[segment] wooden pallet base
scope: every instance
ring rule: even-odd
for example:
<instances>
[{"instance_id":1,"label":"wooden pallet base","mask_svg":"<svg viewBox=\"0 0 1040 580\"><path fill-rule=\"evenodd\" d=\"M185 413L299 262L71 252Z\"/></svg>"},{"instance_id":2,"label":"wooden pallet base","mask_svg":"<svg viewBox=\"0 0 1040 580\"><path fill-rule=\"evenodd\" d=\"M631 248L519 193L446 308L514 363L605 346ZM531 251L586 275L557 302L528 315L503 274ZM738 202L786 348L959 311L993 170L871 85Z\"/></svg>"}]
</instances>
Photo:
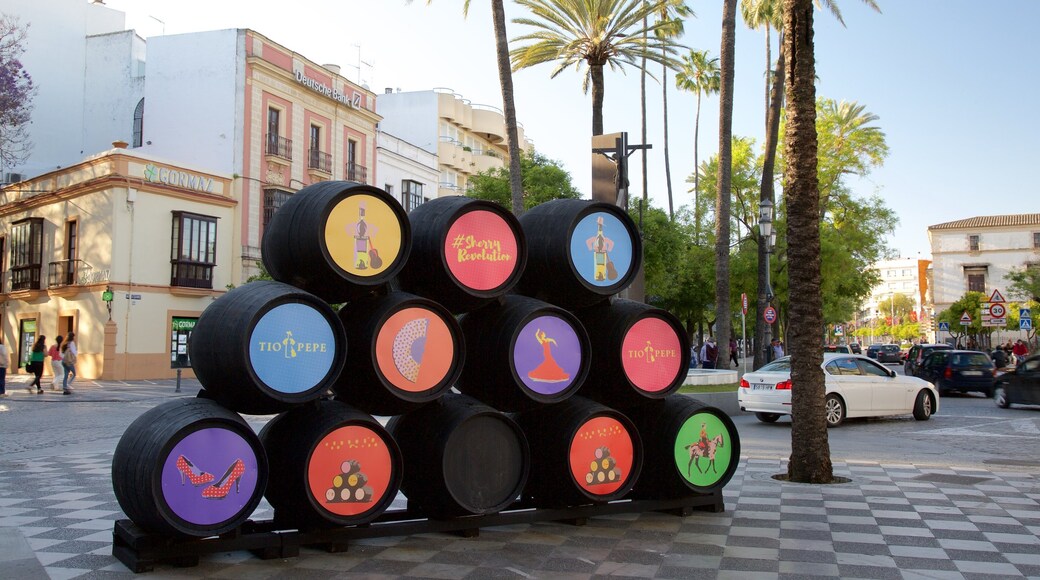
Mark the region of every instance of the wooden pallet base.
<instances>
[{"instance_id":1,"label":"wooden pallet base","mask_svg":"<svg viewBox=\"0 0 1040 580\"><path fill-rule=\"evenodd\" d=\"M467 537L478 537L480 528L534 522L559 521L581 526L591 517L623 513L658 511L686 517L696 511L721 512L725 510L721 488L710 494L690 496L671 500L623 500L601 504L551 508L535 508L519 502L504 511L493 514L464 516L442 520L429 519L414 509L389 510L369 524L325 529L295 529L279 524L277 516L271 520L249 520L235 530L224 535L205 538L186 538L151 533L141 529L128 519L115 522L113 534L113 555L130 570L136 573L152 571L157 563L189 568L198 565L201 555L242 550L249 550L262 559L298 557L301 546L318 547L330 552L346 552L350 542L365 538L410 535L435 532L455 533Z\"/></svg>"}]
</instances>

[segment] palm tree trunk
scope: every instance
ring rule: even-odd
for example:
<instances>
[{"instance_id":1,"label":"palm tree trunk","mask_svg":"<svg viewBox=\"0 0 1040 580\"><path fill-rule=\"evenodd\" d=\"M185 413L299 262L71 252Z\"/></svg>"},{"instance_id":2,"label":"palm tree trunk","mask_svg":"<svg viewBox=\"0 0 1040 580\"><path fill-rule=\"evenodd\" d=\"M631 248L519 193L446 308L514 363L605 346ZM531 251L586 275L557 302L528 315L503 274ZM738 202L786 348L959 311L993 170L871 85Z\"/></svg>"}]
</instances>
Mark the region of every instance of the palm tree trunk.
<instances>
[{"instance_id":1,"label":"palm tree trunk","mask_svg":"<svg viewBox=\"0 0 1040 580\"><path fill-rule=\"evenodd\" d=\"M784 59L783 48L781 43L776 69L773 78L772 92L769 99L770 107L767 113L767 127L760 194L760 203L768 200L776 206L773 186L775 162L784 85ZM755 343L758 347L755 352L754 368L758 368L766 363L764 310L769 305L766 297L769 262L769 255L766 243L760 243L758 249L758 298L756 308Z\"/></svg>"},{"instance_id":2,"label":"palm tree trunk","mask_svg":"<svg viewBox=\"0 0 1040 580\"><path fill-rule=\"evenodd\" d=\"M720 65L719 163L715 226L716 240L715 254L716 262L715 269L716 333L720 352L727 352L730 333L730 284L729 253L731 210L732 138L732 121L734 76L736 0L725 0L723 14Z\"/></svg>"},{"instance_id":3,"label":"palm tree trunk","mask_svg":"<svg viewBox=\"0 0 1040 580\"><path fill-rule=\"evenodd\" d=\"M699 244L700 240L700 211L699 188L699 163L698 154L699 132L699 119L701 104L701 92L698 88L697 95L697 100L695 120L695 128L694 159L695 163L694 172L695 185L694 192L695 196L694 203L695 231L695 244Z\"/></svg>"},{"instance_id":4,"label":"palm tree trunk","mask_svg":"<svg viewBox=\"0 0 1040 580\"><path fill-rule=\"evenodd\" d=\"M662 77L663 115L663 146L665 169L665 177L667 189L669 213L669 218L674 220L673 197L672 186L670 174L669 144L668 137L668 111L667 88L667 67L662 65Z\"/></svg>"},{"instance_id":5,"label":"palm tree trunk","mask_svg":"<svg viewBox=\"0 0 1040 580\"><path fill-rule=\"evenodd\" d=\"M509 170L512 212L519 217L524 212L523 201L523 190L521 168L521 153L519 141L511 73L511 65L509 56L504 6L504 0L492 0L492 8L496 41L496 48L497 58L506 124L509 153Z\"/></svg>"},{"instance_id":6,"label":"palm tree trunk","mask_svg":"<svg viewBox=\"0 0 1040 580\"><path fill-rule=\"evenodd\" d=\"M787 202L787 226L790 303L787 337L791 355L792 411L793 421L791 431L792 451L788 467L788 476L791 481L806 483L830 483L833 477L825 415L825 389L819 331L823 327L820 261L818 158L813 30L813 0L784 0L784 51L786 62L786 80L787 120L785 146L786 171L784 192Z\"/></svg>"},{"instance_id":7,"label":"palm tree trunk","mask_svg":"<svg viewBox=\"0 0 1040 580\"><path fill-rule=\"evenodd\" d=\"M592 135L603 135L603 110L604 88L604 81L603 64L589 64L592 89Z\"/></svg>"},{"instance_id":8,"label":"palm tree trunk","mask_svg":"<svg viewBox=\"0 0 1040 580\"><path fill-rule=\"evenodd\" d=\"M647 140L646 86L647 69L646 71L647 60L645 53L641 60L641 73L640 77L641 99L641 144L646 144ZM642 227L642 214L648 207L648 178L647 167L648 157L647 148L641 149L642 193L642 205L640 209L640 227ZM644 15L643 22L643 46L646 47L647 35L648 17ZM644 0L643 5L647 3Z\"/></svg>"}]
</instances>

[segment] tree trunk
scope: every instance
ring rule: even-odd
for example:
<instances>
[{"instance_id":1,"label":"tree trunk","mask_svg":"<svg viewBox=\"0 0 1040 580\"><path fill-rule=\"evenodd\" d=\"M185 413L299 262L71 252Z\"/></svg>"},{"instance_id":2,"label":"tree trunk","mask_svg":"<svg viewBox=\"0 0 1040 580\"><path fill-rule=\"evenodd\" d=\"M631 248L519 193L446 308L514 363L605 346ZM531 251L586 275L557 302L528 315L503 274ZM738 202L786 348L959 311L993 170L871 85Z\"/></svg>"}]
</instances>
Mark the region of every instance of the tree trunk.
<instances>
[{"instance_id":1,"label":"tree trunk","mask_svg":"<svg viewBox=\"0 0 1040 580\"><path fill-rule=\"evenodd\" d=\"M668 134L668 112L667 89L667 74L668 70L666 66L662 65L662 79L663 111L663 147L665 170L665 178L667 189L668 200L669 218L673 220L674 218L673 195L670 172L669 147Z\"/></svg>"},{"instance_id":2,"label":"tree trunk","mask_svg":"<svg viewBox=\"0 0 1040 580\"><path fill-rule=\"evenodd\" d=\"M716 236L715 259L716 334L720 353L727 352L731 321L730 308L730 280L729 253L731 209L732 139L732 121L734 77L736 0L725 0L723 15L720 66L719 165L717 188L715 232Z\"/></svg>"},{"instance_id":3,"label":"tree trunk","mask_svg":"<svg viewBox=\"0 0 1040 580\"><path fill-rule=\"evenodd\" d=\"M592 131L594 136L603 134L603 113L604 83L603 64L595 64L589 63L592 88Z\"/></svg>"},{"instance_id":4,"label":"tree trunk","mask_svg":"<svg viewBox=\"0 0 1040 580\"><path fill-rule=\"evenodd\" d=\"M786 199L790 303L789 308L790 323L786 336L791 358L792 402L791 454L787 474L791 481L806 483L830 483L833 479L825 412L825 387L819 331L823 325L820 264L819 196L816 121L815 75L813 33L813 0L784 0L784 52L786 63L787 128L785 142L786 167L784 192Z\"/></svg>"},{"instance_id":5,"label":"tree trunk","mask_svg":"<svg viewBox=\"0 0 1040 580\"><path fill-rule=\"evenodd\" d=\"M699 245L700 241L700 230L701 226L700 221L699 184L699 163L698 154L699 132L699 119L701 104L701 92L699 88L697 91L697 100L695 122L695 130L694 159L695 163L694 172L695 183L694 194L694 206L695 230L694 243Z\"/></svg>"},{"instance_id":6,"label":"tree trunk","mask_svg":"<svg viewBox=\"0 0 1040 580\"><path fill-rule=\"evenodd\" d=\"M506 124L509 153L509 169L512 212L518 217L524 213L523 200L523 192L521 168L521 151L519 142L508 46L504 5L504 0L492 0L492 8L496 41L497 58Z\"/></svg>"},{"instance_id":7,"label":"tree trunk","mask_svg":"<svg viewBox=\"0 0 1040 580\"><path fill-rule=\"evenodd\" d=\"M781 33L781 46L773 79L772 93L769 99L770 107L767 113L767 130L765 139L762 178L760 189L760 203L769 200L776 208L774 190L774 171L780 118L783 100L784 82L784 58ZM761 240L758 249L758 293L756 309L755 339L757 347L755 353L754 368L758 368L766 363L764 310L768 306L766 282L769 265L768 240Z\"/></svg>"},{"instance_id":8,"label":"tree trunk","mask_svg":"<svg viewBox=\"0 0 1040 580\"><path fill-rule=\"evenodd\" d=\"M645 144L647 140L646 86L647 71L646 70L647 61L645 53L641 60L641 73L640 77L641 101L641 144ZM642 189L642 206L640 209L640 227L642 227L642 213L648 209L648 175L647 171L648 155L647 151L644 147L641 151ZM644 15L643 22L643 47L645 48L647 41L647 35L648 17ZM647 4L644 0L643 5Z\"/></svg>"}]
</instances>

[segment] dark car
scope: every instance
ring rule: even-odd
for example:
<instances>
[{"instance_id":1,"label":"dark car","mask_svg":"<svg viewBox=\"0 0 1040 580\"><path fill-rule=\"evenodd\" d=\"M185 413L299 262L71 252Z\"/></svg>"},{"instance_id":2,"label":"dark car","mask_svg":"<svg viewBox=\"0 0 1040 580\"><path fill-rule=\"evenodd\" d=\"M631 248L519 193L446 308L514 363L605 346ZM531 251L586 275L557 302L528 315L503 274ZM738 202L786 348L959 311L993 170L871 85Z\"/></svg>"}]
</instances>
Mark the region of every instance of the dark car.
<instances>
[{"instance_id":1,"label":"dark car","mask_svg":"<svg viewBox=\"0 0 1040 580\"><path fill-rule=\"evenodd\" d=\"M850 348L846 345L835 345L831 344L829 345L825 345L823 349L824 353L836 353L851 354Z\"/></svg>"},{"instance_id":2,"label":"dark car","mask_svg":"<svg viewBox=\"0 0 1040 580\"><path fill-rule=\"evenodd\" d=\"M877 344L873 344L868 346L865 353L866 356L873 359L878 359L878 353L883 345Z\"/></svg>"},{"instance_id":3,"label":"dark car","mask_svg":"<svg viewBox=\"0 0 1040 580\"><path fill-rule=\"evenodd\" d=\"M877 349L872 358L875 358L878 362L885 363L897 363L901 362L901 350L898 344L885 344L881 345L873 345L868 348L868 356L872 356L870 354L871 349Z\"/></svg>"},{"instance_id":4,"label":"dark car","mask_svg":"<svg viewBox=\"0 0 1040 580\"><path fill-rule=\"evenodd\" d=\"M918 344L912 346L908 353L907 359L904 365L904 374L908 376L914 376L918 367L926 354L935 350L944 349L952 349L951 345L943 344Z\"/></svg>"},{"instance_id":5,"label":"dark car","mask_svg":"<svg viewBox=\"0 0 1040 580\"><path fill-rule=\"evenodd\" d=\"M989 356L980 351L934 349L926 355L918 367L915 375L934 384L941 395L952 391L961 392L980 392L991 398L993 393L996 368Z\"/></svg>"},{"instance_id":6,"label":"dark car","mask_svg":"<svg viewBox=\"0 0 1040 580\"><path fill-rule=\"evenodd\" d=\"M1012 404L1040 405L1040 354L1027 359L1016 367L1014 371L1003 374L995 380L994 397L995 404L1005 409Z\"/></svg>"},{"instance_id":7,"label":"dark car","mask_svg":"<svg viewBox=\"0 0 1040 580\"><path fill-rule=\"evenodd\" d=\"M853 354L862 354L861 344L857 343L850 343L848 346Z\"/></svg>"}]
</instances>

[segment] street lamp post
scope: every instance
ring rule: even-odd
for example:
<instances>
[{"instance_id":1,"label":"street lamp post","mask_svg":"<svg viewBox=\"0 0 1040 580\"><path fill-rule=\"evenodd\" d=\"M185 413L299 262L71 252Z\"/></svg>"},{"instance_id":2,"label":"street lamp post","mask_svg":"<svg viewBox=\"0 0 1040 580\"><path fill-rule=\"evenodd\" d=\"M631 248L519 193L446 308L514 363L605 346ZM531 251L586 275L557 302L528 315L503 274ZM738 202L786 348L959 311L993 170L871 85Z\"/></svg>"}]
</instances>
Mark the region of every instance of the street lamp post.
<instances>
[{"instance_id":1,"label":"street lamp post","mask_svg":"<svg viewBox=\"0 0 1040 580\"><path fill-rule=\"evenodd\" d=\"M761 200L760 205L759 226L761 242L764 246L766 258L765 279L765 288L760 289L760 294L764 294L767 307L771 305L773 294L770 279L770 258L772 251L772 245L775 239L775 233L772 229L773 211L773 203L769 200ZM759 321L764 323L763 344L765 362L770 362L772 358L771 339L771 325L763 321Z\"/></svg>"}]
</instances>

